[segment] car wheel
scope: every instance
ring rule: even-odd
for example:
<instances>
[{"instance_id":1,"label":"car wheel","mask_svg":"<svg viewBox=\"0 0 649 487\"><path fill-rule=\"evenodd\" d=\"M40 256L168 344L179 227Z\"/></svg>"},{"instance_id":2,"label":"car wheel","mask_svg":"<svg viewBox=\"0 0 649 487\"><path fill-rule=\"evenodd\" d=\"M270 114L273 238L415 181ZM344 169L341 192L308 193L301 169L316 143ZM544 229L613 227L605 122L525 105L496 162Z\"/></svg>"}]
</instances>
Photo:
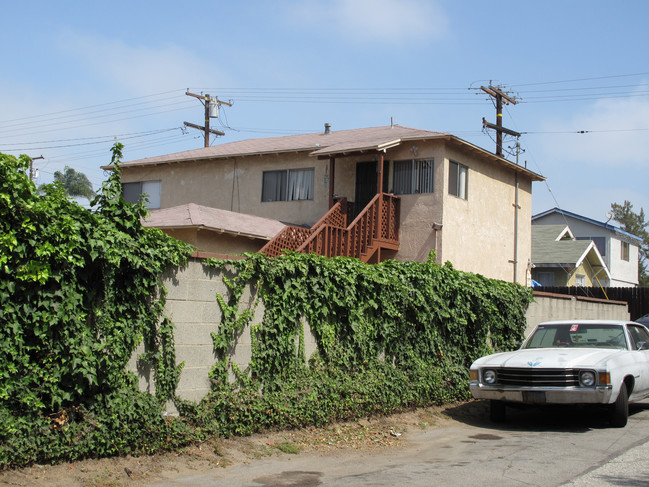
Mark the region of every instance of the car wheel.
<instances>
[{"instance_id":1,"label":"car wheel","mask_svg":"<svg viewBox=\"0 0 649 487\"><path fill-rule=\"evenodd\" d=\"M490 400L490 419L495 422L504 422L506 419L506 406L504 402L497 400Z\"/></svg>"},{"instance_id":2,"label":"car wheel","mask_svg":"<svg viewBox=\"0 0 649 487\"><path fill-rule=\"evenodd\" d=\"M626 384L623 383L617 398L615 402L609 406L609 419L612 426L617 427L622 427L626 426L628 419L628 394Z\"/></svg>"}]
</instances>

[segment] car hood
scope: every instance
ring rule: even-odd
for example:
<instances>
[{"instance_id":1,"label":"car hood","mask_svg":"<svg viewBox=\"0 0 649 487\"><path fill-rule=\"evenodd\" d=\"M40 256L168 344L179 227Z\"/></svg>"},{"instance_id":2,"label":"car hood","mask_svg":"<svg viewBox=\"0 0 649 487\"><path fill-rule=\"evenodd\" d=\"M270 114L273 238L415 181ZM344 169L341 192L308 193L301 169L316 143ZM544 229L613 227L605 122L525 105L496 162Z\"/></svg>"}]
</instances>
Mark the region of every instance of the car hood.
<instances>
[{"instance_id":1,"label":"car hood","mask_svg":"<svg viewBox=\"0 0 649 487\"><path fill-rule=\"evenodd\" d=\"M552 348L523 349L515 351L494 354L483 357L474 362L473 366L511 367L526 368L536 367L543 368L563 368L586 367L604 367L607 361L625 352L621 350L579 348Z\"/></svg>"}]
</instances>

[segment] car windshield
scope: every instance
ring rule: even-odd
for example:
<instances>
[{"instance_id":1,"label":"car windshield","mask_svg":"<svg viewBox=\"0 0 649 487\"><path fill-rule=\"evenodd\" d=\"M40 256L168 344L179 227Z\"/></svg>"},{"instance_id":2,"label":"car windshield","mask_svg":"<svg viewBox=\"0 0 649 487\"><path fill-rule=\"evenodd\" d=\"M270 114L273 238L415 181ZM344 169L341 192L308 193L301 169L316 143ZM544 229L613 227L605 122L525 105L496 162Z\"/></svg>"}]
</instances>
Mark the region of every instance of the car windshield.
<instances>
[{"instance_id":1,"label":"car windshield","mask_svg":"<svg viewBox=\"0 0 649 487\"><path fill-rule=\"evenodd\" d=\"M628 346L623 326L610 324L582 324L568 323L564 324L540 324L523 348L581 348L585 347L594 348L607 348L628 350Z\"/></svg>"}]
</instances>

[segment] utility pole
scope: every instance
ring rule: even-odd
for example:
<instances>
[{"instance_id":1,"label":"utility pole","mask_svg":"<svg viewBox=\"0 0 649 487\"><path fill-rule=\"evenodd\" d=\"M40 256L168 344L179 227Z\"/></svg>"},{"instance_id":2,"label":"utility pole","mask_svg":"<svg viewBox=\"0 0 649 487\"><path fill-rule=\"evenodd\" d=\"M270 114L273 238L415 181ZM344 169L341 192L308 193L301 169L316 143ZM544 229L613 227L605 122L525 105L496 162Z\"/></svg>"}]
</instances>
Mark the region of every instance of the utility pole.
<instances>
[{"instance_id":1,"label":"utility pole","mask_svg":"<svg viewBox=\"0 0 649 487\"><path fill-rule=\"evenodd\" d=\"M45 159L42 155L37 157L31 158L30 156L30 166L29 175L30 181L33 181L37 176L38 170L34 171L33 164L33 160L41 159Z\"/></svg>"},{"instance_id":2,"label":"utility pole","mask_svg":"<svg viewBox=\"0 0 649 487\"><path fill-rule=\"evenodd\" d=\"M210 129L210 118L218 118L218 110L220 105L232 106L231 102L229 103L218 100L218 98L212 99L209 94L201 95L190 93L188 90L185 95L194 97L202 101L205 107L205 126L201 126L187 122L183 122L185 126L204 131L205 136L204 141L204 147L209 147L209 137L210 133L220 136L226 135L223 132L212 129Z\"/></svg>"},{"instance_id":3,"label":"utility pole","mask_svg":"<svg viewBox=\"0 0 649 487\"><path fill-rule=\"evenodd\" d=\"M494 86L490 84L489 87L481 86L480 89L496 100L496 123L495 125L488 122L483 118L483 128L485 127L496 131L496 155L503 157L502 156L502 134L505 133L519 138L521 134L510 129L504 128L502 125L502 111L503 103L508 104L517 104L515 98L510 96L504 92L500 86Z\"/></svg>"}]
</instances>

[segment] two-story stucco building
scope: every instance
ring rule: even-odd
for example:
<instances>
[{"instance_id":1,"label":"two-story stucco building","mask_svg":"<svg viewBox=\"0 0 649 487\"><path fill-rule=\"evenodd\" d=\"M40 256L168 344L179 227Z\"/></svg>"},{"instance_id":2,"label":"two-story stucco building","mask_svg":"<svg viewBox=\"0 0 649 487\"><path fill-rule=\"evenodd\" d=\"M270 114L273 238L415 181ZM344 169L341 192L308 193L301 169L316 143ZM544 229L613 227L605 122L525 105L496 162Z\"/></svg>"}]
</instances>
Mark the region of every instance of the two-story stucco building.
<instances>
[{"instance_id":1,"label":"two-story stucco building","mask_svg":"<svg viewBox=\"0 0 649 487\"><path fill-rule=\"evenodd\" d=\"M327 124L324 132L308 134L244 140L173 154L125 162L121 166L125 197L134 202L141 193L149 194L149 208L167 209L191 204L259 217L301 227L312 227L339 201L346 200L349 216L344 226L357 222L377 195L383 195L376 208L391 208L390 218L398 220L390 242L383 240L371 261L387 259L424 261L433 250L439 263L450 261L456 268L503 280L529 284L531 249L531 214L532 182L544 180L538 174L450 134L394 125L374 128L334 131ZM219 251L216 238L213 247L198 250ZM372 217L381 225L381 212ZM351 245L348 236L340 248Z\"/></svg>"}]
</instances>

